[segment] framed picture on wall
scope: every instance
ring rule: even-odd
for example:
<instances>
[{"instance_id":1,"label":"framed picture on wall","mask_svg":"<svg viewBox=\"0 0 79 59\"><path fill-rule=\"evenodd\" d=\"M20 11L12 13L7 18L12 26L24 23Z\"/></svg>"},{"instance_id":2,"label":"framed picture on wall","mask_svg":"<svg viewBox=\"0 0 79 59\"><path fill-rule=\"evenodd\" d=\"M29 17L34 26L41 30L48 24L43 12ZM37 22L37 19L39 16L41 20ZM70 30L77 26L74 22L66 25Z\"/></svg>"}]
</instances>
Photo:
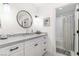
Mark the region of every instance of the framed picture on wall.
<instances>
[{"instance_id":1,"label":"framed picture on wall","mask_svg":"<svg viewBox=\"0 0 79 59\"><path fill-rule=\"evenodd\" d=\"M46 17L45 19L44 17L44 26L50 26L50 17Z\"/></svg>"}]
</instances>

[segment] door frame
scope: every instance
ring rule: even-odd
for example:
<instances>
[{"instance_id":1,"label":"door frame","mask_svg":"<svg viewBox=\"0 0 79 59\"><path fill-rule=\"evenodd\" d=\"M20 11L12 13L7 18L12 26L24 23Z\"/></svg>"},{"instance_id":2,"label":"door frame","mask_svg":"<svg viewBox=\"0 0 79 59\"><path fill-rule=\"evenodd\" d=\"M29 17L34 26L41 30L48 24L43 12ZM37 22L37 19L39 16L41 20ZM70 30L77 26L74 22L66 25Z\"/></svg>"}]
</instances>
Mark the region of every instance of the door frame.
<instances>
[{"instance_id":1,"label":"door frame","mask_svg":"<svg viewBox=\"0 0 79 59\"><path fill-rule=\"evenodd\" d=\"M78 28L78 22L79 16L78 18L79 12L79 11L76 10L79 9L79 4L76 4L75 13L75 53L74 53L77 57L78 47L78 32L77 34Z\"/></svg>"}]
</instances>

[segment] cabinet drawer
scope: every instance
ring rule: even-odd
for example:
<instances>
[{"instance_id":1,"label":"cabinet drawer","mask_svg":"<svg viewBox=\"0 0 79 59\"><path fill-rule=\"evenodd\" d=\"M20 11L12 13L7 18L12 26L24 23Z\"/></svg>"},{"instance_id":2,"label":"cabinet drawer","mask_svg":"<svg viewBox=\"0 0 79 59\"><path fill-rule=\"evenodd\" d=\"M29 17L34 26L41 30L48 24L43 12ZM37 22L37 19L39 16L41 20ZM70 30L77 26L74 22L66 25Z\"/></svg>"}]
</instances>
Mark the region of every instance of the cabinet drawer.
<instances>
[{"instance_id":1,"label":"cabinet drawer","mask_svg":"<svg viewBox=\"0 0 79 59\"><path fill-rule=\"evenodd\" d=\"M24 47L24 43L18 43L18 44L11 46L10 45L9 52L11 54L19 51L23 51Z\"/></svg>"},{"instance_id":2,"label":"cabinet drawer","mask_svg":"<svg viewBox=\"0 0 79 59\"><path fill-rule=\"evenodd\" d=\"M40 42L38 40L38 38L36 38L25 42L25 46L30 46L31 44L32 47L38 45L36 43Z\"/></svg>"},{"instance_id":3,"label":"cabinet drawer","mask_svg":"<svg viewBox=\"0 0 79 59\"><path fill-rule=\"evenodd\" d=\"M25 41L25 46L30 46L30 44L32 48L33 47L41 45L43 48L45 46L46 48L48 43L47 42L47 37L45 36L41 36L43 37L40 37L30 40L26 42Z\"/></svg>"},{"instance_id":4,"label":"cabinet drawer","mask_svg":"<svg viewBox=\"0 0 79 59\"><path fill-rule=\"evenodd\" d=\"M26 42L27 45L36 43L41 42L47 41L47 36L41 36L43 37L33 38L33 39Z\"/></svg>"},{"instance_id":5,"label":"cabinet drawer","mask_svg":"<svg viewBox=\"0 0 79 59\"><path fill-rule=\"evenodd\" d=\"M6 48L1 48L0 51L0 55L5 55L3 56L8 55L9 55L18 51L23 51L23 49L24 43L19 43L14 45L13 45L5 47Z\"/></svg>"},{"instance_id":6,"label":"cabinet drawer","mask_svg":"<svg viewBox=\"0 0 79 59\"><path fill-rule=\"evenodd\" d=\"M27 42L26 41L25 48L25 55L28 56L38 56L42 55L41 52L40 44L37 42L33 42L35 43L31 42L29 43L33 43L28 45L27 46Z\"/></svg>"}]
</instances>

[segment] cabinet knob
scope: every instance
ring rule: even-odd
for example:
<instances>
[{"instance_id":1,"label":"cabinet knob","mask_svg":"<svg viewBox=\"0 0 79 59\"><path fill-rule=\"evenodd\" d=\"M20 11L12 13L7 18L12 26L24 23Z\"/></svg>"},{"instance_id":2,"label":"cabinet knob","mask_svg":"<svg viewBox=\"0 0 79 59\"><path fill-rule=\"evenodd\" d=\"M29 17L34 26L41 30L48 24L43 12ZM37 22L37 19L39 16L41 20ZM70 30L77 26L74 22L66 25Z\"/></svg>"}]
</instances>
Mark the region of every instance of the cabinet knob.
<instances>
[{"instance_id":1,"label":"cabinet knob","mask_svg":"<svg viewBox=\"0 0 79 59\"><path fill-rule=\"evenodd\" d=\"M46 48L43 50L46 51Z\"/></svg>"},{"instance_id":2,"label":"cabinet knob","mask_svg":"<svg viewBox=\"0 0 79 59\"><path fill-rule=\"evenodd\" d=\"M38 44L33 45L36 46L38 46Z\"/></svg>"},{"instance_id":3,"label":"cabinet knob","mask_svg":"<svg viewBox=\"0 0 79 59\"><path fill-rule=\"evenodd\" d=\"M79 33L79 30L77 30L77 33Z\"/></svg>"}]
</instances>

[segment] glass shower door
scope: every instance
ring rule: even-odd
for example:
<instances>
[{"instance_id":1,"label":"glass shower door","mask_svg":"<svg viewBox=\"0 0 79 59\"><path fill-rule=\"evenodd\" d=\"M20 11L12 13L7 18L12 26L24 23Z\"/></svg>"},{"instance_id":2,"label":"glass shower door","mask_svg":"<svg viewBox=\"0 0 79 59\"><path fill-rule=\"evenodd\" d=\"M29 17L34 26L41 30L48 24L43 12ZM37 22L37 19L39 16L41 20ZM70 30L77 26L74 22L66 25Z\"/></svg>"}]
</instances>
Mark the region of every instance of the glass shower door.
<instances>
[{"instance_id":1,"label":"glass shower door","mask_svg":"<svg viewBox=\"0 0 79 59\"><path fill-rule=\"evenodd\" d=\"M74 47L75 39L75 26L74 15L67 15L69 16L65 16L63 20L63 34L64 44L64 48L69 51L74 51Z\"/></svg>"},{"instance_id":2,"label":"glass shower door","mask_svg":"<svg viewBox=\"0 0 79 59\"><path fill-rule=\"evenodd\" d=\"M57 53L63 54L66 55L75 55L75 51L76 53L79 52L75 50L78 50L78 45L77 47L78 43L76 42L78 42L77 38L78 40L78 35L77 37L78 33L77 35L76 32L78 29L76 31L77 26L78 28L78 23L77 25L78 21L75 19L79 19L79 12L75 12L77 11L76 8L78 8L79 11L79 4L78 6L75 4L68 4L70 5L66 5L62 7L56 9L56 49ZM76 7L76 6L77 6L78 7ZM63 9L60 9L61 8Z\"/></svg>"},{"instance_id":3,"label":"glass shower door","mask_svg":"<svg viewBox=\"0 0 79 59\"><path fill-rule=\"evenodd\" d=\"M63 16L57 17L56 23L57 21L56 28L56 48L57 52L67 55L71 55L71 52L74 52L75 38L75 23L74 14L71 14Z\"/></svg>"}]
</instances>

